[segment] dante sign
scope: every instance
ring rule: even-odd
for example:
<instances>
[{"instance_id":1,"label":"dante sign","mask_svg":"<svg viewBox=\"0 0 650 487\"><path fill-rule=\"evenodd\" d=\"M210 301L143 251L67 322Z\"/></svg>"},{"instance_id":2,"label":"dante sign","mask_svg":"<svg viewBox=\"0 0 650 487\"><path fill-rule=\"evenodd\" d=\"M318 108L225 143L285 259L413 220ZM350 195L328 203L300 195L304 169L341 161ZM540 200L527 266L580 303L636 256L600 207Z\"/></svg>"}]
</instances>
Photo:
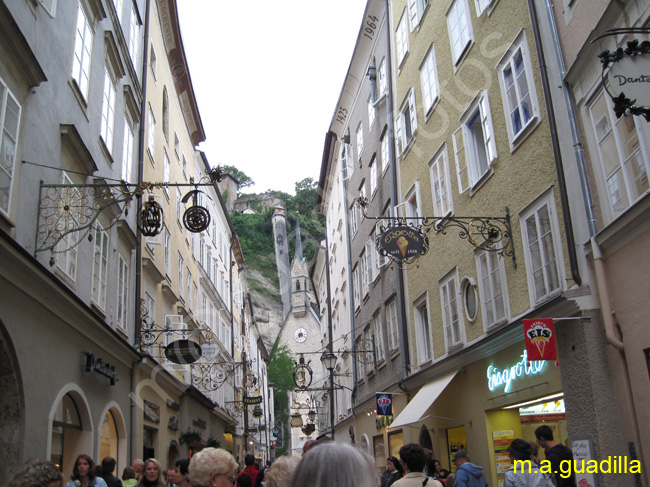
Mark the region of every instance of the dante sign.
<instances>
[{"instance_id":1,"label":"dante sign","mask_svg":"<svg viewBox=\"0 0 650 487\"><path fill-rule=\"evenodd\" d=\"M202 353L201 346L193 341L184 339L171 342L165 349L165 357L170 361L177 364L181 364L181 365L194 363L201 357Z\"/></svg>"},{"instance_id":2,"label":"dante sign","mask_svg":"<svg viewBox=\"0 0 650 487\"><path fill-rule=\"evenodd\" d=\"M387 228L378 238L378 244L387 256L399 261L419 256L425 254L428 249L427 236L418 229L405 225L401 225Z\"/></svg>"},{"instance_id":3,"label":"dante sign","mask_svg":"<svg viewBox=\"0 0 650 487\"><path fill-rule=\"evenodd\" d=\"M634 101L634 105L644 107L650 107L650 55L642 56L628 56L612 64L608 77L610 87L615 94L624 93L627 98Z\"/></svg>"}]
</instances>

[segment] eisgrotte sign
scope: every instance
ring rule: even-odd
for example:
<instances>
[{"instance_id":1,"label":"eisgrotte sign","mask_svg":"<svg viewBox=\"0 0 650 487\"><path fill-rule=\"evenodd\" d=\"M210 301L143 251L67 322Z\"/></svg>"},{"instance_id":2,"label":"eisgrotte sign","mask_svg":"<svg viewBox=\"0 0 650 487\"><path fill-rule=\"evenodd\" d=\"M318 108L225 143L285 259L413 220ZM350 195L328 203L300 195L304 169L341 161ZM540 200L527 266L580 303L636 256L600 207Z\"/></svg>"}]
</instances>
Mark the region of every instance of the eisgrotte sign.
<instances>
[{"instance_id":1,"label":"eisgrotte sign","mask_svg":"<svg viewBox=\"0 0 650 487\"><path fill-rule=\"evenodd\" d=\"M427 236L418 229L404 225L397 226L390 227L380 234L378 241L380 248L384 251L387 256L399 261L417 257L425 254L428 249Z\"/></svg>"}]
</instances>

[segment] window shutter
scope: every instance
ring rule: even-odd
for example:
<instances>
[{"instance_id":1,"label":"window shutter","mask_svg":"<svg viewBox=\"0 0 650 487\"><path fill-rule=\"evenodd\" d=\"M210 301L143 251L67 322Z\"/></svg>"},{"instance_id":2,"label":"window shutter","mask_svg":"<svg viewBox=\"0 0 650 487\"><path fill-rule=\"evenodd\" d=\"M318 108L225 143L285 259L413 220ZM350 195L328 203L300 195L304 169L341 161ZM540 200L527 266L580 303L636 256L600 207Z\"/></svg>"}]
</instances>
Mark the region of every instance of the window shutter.
<instances>
[{"instance_id":1,"label":"window shutter","mask_svg":"<svg viewBox=\"0 0 650 487\"><path fill-rule=\"evenodd\" d=\"M413 134L417 128L417 115L414 90L411 89L408 96L409 110L410 119L411 125L411 130Z\"/></svg>"},{"instance_id":2,"label":"window shutter","mask_svg":"<svg viewBox=\"0 0 650 487\"><path fill-rule=\"evenodd\" d=\"M491 163L497 156L493 126L492 124L490 107L487 93L484 94L480 102L481 121L486 147L486 153L488 157Z\"/></svg>"},{"instance_id":3,"label":"window shutter","mask_svg":"<svg viewBox=\"0 0 650 487\"><path fill-rule=\"evenodd\" d=\"M396 117L395 126L395 132L396 146L398 150L398 153L401 154L403 145L402 142L402 121L401 119L402 115L401 113Z\"/></svg>"},{"instance_id":4,"label":"window shutter","mask_svg":"<svg viewBox=\"0 0 650 487\"><path fill-rule=\"evenodd\" d=\"M461 125L453 134L454 151L458 177L459 193L464 193L469 187L469 176L467 168L467 156L464 145L463 138L464 137L463 128Z\"/></svg>"}]
</instances>

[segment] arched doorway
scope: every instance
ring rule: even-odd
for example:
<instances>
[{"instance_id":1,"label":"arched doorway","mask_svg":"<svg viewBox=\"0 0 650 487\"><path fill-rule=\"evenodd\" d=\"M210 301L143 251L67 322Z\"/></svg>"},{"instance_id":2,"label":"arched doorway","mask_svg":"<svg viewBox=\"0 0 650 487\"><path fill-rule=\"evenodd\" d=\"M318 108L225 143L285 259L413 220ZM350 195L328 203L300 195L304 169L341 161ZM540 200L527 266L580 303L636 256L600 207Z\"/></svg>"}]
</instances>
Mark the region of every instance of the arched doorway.
<instances>
[{"instance_id":1,"label":"arched doorway","mask_svg":"<svg viewBox=\"0 0 650 487\"><path fill-rule=\"evenodd\" d=\"M167 462L167 466L163 465L163 468L171 467L175 465L176 461L180 459L179 445L175 440L171 440L168 447Z\"/></svg>"},{"instance_id":2,"label":"arched doorway","mask_svg":"<svg viewBox=\"0 0 650 487\"><path fill-rule=\"evenodd\" d=\"M3 324L0 322L0 362L0 377L2 377L2 386L0 390L0 463L3 467L0 471L0 485L5 485L9 482L6 477L7 473L15 470L23 453L22 432L24 400L20 371L12 342Z\"/></svg>"},{"instance_id":3,"label":"arched doorway","mask_svg":"<svg viewBox=\"0 0 650 487\"><path fill-rule=\"evenodd\" d=\"M117 405L114 403L108 407L104 414L102 422L99 426L99 456L97 460L99 462L104 458L108 456L112 457L116 460L117 464L114 474L118 476L117 472L121 472L123 468L129 465L127 457L126 432L126 427L122 413Z\"/></svg>"},{"instance_id":4,"label":"arched doorway","mask_svg":"<svg viewBox=\"0 0 650 487\"><path fill-rule=\"evenodd\" d=\"M87 402L82 392L74 384L61 392L50 415L51 420L50 425L51 429L50 444L50 461L59 467L66 477L72 473L74 462L78 454L93 452L92 445L92 425Z\"/></svg>"},{"instance_id":5,"label":"arched doorway","mask_svg":"<svg viewBox=\"0 0 650 487\"><path fill-rule=\"evenodd\" d=\"M431 437L429 432L426 426L422 426L420 433L419 441L419 445L424 448L427 449L431 450L433 453L433 446Z\"/></svg>"}]
</instances>

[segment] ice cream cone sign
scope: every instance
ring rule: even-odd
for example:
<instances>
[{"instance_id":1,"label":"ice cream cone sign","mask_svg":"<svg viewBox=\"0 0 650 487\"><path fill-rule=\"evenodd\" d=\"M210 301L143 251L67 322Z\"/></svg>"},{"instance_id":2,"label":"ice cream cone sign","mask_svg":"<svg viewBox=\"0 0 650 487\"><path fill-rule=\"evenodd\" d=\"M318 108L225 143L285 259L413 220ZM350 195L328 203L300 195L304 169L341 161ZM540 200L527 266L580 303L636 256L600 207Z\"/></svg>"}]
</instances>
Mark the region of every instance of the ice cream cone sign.
<instances>
[{"instance_id":1,"label":"ice cream cone sign","mask_svg":"<svg viewBox=\"0 0 650 487\"><path fill-rule=\"evenodd\" d=\"M522 320L524 325L525 339L528 360L532 361L543 360L557 360L553 319L551 318L540 318L538 319L526 319Z\"/></svg>"}]
</instances>

